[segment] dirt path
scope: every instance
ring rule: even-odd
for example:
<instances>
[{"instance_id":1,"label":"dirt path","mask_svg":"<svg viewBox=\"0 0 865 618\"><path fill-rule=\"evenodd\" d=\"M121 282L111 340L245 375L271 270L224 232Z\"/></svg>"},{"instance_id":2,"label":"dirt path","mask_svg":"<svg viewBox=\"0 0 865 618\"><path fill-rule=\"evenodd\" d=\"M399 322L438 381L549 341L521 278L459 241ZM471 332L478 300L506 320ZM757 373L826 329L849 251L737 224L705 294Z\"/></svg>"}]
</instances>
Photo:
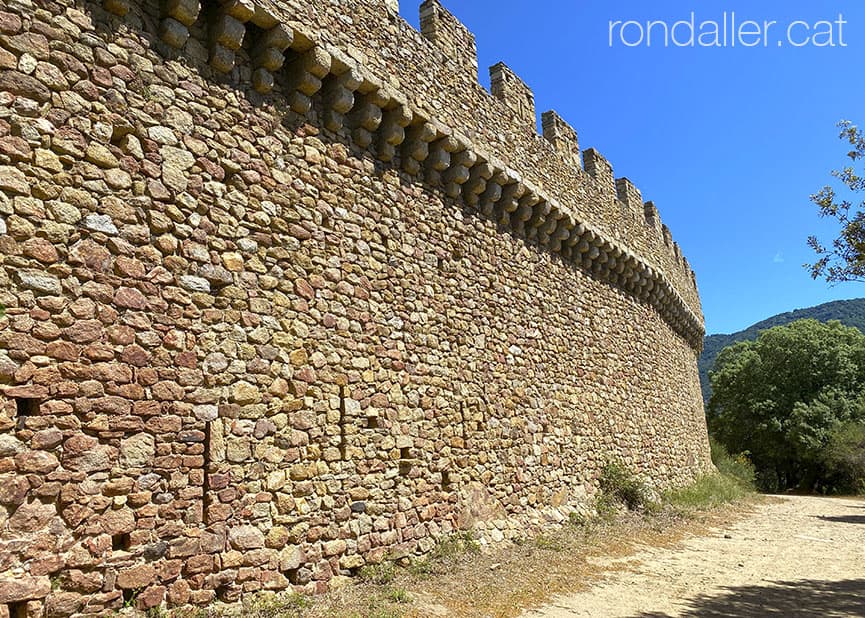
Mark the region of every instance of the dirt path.
<instances>
[{"instance_id":1,"label":"dirt path","mask_svg":"<svg viewBox=\"0 0 865 618\"><path fill-rule=\"evenodd\" d=\"M610 570L607 577L586 591L558 598L544 608L527 612L524 618L660 618L694 616L713 618L754 617L865 617L865 501L808 497L783 497L779 501L760 505L754 514L725 530L714 529L708 536L686 539L677 549L649 548L627 558L597 564Z\"/></svg>"}]
</instances>

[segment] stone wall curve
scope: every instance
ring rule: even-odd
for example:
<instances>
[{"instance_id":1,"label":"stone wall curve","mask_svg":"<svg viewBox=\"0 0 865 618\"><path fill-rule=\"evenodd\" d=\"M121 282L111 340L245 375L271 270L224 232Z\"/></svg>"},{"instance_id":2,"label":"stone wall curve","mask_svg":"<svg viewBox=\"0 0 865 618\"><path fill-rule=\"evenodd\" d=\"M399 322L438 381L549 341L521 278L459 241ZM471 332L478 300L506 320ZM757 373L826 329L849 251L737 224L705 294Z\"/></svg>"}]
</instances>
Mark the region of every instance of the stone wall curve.
<instances>
[{"instance_id":1,"label":"stone wall curve","mask_svg":"<svg viewBox=\"0 0 865 618\"><path fill-rule=\"evenodd\" d=\"M491 68L492 94L478 85L474 37L435 0L421 5L421 33L400 20L393 0L170 2L5 0L0 8L0 300L7 309L0 321L0 612L53 616L99 614L132 602L143 608L236 599L243 593L291 588L313 593L371 563L423 554L455 529L472 529L485 543L520 537L588 508L604 462L619 460L660 488L687 482L711 468L696 362L704 328L694 274L654 207L595 150L580 151L576 133L556 112L544 113L539 135L532 92L505 64Z\"/></svg>"}]
</instances>

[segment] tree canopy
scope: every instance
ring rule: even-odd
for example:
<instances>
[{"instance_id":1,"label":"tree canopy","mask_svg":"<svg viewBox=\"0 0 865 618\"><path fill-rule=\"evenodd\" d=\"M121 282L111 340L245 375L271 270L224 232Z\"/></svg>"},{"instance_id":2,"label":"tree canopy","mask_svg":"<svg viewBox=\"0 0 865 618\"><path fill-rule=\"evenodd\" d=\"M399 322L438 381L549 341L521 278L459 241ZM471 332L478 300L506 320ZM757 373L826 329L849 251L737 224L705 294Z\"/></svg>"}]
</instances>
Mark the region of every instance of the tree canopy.
<instances>
[{"instance_id":1,"label":"tree canopy","mask_svg":"<svg viewBox=\"0 0 865 618\"><path fill-rule=\"evenodd\" d=\"M865 422L865 336L858 330L835 321L824 324L814 320L802 320L762 332L756 340L741 342L724 349L719 355L710 377L713 393L708 405L710 429L715 437L732 452L747 451L757 470L758 480L764 489L825 488L833 476L825 454L840 426Z\"/></svg>"},{"instance_id":2,"label":"tree canopy","mask_svg":"<svg viewBox=\"0 0 865 618\"><path fill-rule=\"evenodd\" d=\"M841 129L840 138L848 143L851 149L847 155L853 164L831 173L840 183L839 189L847 194L847 199L842 198L834 186L828 185L810 198L819 208L820 216L835 218L841 226L840 233L828 248L814 236L809 237L808 243L820 257L814 264L805 265L810 269L813 279L824 277L828 282L834 283L850 281L865 281L865 207L865 201L856 202L851 196L865 191L865 168L858 173L855 166L865 160L865 134L850 121L843 121L838 125Z\"/></svg>"}]
</instances>

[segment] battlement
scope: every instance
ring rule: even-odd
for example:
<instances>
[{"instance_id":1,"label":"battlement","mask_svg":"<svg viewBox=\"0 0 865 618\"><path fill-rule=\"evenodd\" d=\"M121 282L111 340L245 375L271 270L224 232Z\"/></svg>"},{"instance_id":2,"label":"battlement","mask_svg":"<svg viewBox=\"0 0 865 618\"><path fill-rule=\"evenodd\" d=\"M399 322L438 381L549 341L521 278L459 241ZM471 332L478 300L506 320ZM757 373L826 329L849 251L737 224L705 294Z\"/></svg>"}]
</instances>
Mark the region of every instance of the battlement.
<instances>
[{"instance_id":1,"label":"battlement","mask_svg":"<svg viewBox=\"0 0 865 618\"><path fill-rule=\"evenodd\" d=\"M577 132L553 110L542 113L542 129L543 135L553 146L567 164L582 169L581 155Z\"/></svg>"},{"instance_id":2,"label":"battlement","mask_svg":"<svg viewBox=\"0 0 865 618\"><path fill-rule=\"evenodd\" d=\"M515 115L517 120L536 131L537 120L533 92L508 66L500 62L490 68L491 88L492 94L504 103Z\"/></svg>"},{"instance_id":3,"label":"battlement","mask_svg":"<svg viewBox=\"0 0 865 618\"><path fill-rule=\"evenodd\" d=\"M464 25L442 6L439 0L426 0L420 7L420 26L422 35L435 45L458 69L471 74L476 80L478 71L476 44L474 36Z\"/></svg>"}]
</instances>

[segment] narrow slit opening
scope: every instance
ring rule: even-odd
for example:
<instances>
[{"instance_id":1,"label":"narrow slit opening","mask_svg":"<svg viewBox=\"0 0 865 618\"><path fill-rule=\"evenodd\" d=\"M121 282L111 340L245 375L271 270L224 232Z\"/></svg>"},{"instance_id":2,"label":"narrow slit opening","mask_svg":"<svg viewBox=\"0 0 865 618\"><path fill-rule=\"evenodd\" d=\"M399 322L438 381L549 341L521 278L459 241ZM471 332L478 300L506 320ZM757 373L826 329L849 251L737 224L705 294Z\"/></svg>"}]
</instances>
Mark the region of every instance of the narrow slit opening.
<instances>
[{"instance_id":1,"label":"narrow slit opening","mask_svg":"<svg viewBox=\"0 0 865 618\"><path fill-rule=\"evenodd\" d=\"M13 602L6 605L8 613L9 618L27 618L27 601L20 601L18 602Z\"/></svg>"},{"instance_id":2,"label":"narrow slit opening","mask_svg":"<svg viewBox=\"0 0 865 618\"><path fill-rule=\"evenodd\" d=\"M115 551L129 551L131 547L131 538L129 533L124 533L120 534L112 535L112 549Z\"/></svg>"},{"instance_id":3,"label":"narrow slit opening","mask_svg":"<svg viewBox=\"0 0 865 618\"><path fill-rule=\"evenodd\" d=\"M39 414L39 400L32 398L16 398L16 406L17 428L19 430L23 429L26 422L26 417L35 416Z\"/></svg>"}]
</instances>

